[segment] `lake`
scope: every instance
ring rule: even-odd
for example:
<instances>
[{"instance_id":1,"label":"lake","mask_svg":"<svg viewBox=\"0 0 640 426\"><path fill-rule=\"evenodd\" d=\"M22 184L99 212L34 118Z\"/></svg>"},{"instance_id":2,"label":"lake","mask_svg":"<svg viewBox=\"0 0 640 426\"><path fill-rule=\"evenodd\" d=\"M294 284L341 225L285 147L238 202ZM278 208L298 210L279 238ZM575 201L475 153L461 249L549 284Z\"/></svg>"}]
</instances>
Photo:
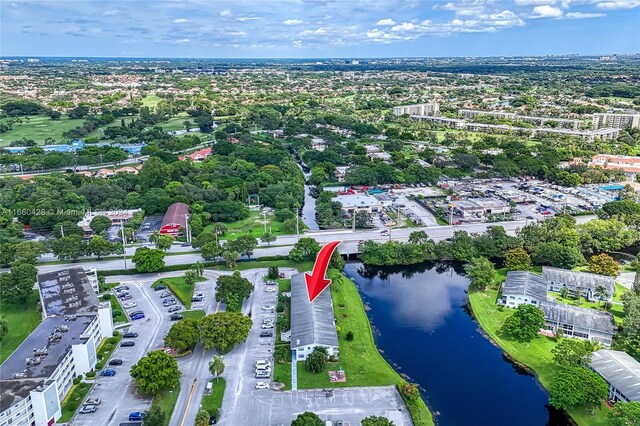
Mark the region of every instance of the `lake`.
<instances>
[{"instance_id":1,"label":"lake","mask_svg":"<svg viewBox=\"0 0 640 426\"><path fill-rule=\"evenodd\" d=\"M563 426L571 424L563 414L547 406L548 395L535 378L517 368L503 357L501 349L493 345L482 333L479 326L467 310L467 295L468 279L452 266L427 264L398 267L366 267L361 263L347 263L344 273L356 283L366 307L377 345L389 363L400 373L408 376L410 381L419 384L423 396L439 425L443 426L490 425L494 426L533 425Z\"/></svg>"}]
</instances>

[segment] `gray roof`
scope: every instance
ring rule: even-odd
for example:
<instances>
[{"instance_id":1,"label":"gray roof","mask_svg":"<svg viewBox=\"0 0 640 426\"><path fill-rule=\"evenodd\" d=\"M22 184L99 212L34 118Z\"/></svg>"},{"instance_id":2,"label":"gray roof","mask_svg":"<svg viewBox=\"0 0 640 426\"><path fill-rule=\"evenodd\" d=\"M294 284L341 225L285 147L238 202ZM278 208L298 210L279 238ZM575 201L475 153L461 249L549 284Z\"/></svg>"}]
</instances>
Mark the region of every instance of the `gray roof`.
<instances>
[{"instance_id":1,"label":"gray roof","mask_svg":"<svg viewBox=\"0 0 640 426\"><path fill-rule=\"evenodd\" d=\"M545 320L553 322L558 322L562 324L568 324L604 333L613 335L615 331L613 316L609 313L596 311L592 309L559 303L552 301L547 301L539 305L545 315Z\"/></svg>"},{"instance_id":2,"label":"gray roof","mask_svg":"<svg viewBox=\"0 0 640 426\"><path fill-rule=\"evenodd\" d=\"M524 271L508 271L502 290L502 295L521 295L530 297L540 301L547 300L547 281L542 277L532 272Z\"/></svg>"},{"instance_id":3,"label":"gray roof","mask_svg":"<svg viewBox=\"0 0 640 426\"><path fill-rule=\"evenodd\" d=\"M63 317L49 317L42 321L38 326L4 362L0 367L0 412L9 407L18 400L29 395L30 391L48 379L71 349L72 345L86 342L86 338L81 337L96 315L82 315L70 320ZM39 364L28 365L27 360L35 358L34 350L46 349L47 354L39 358ZM13 378L13 373L23 373L27 376L20 378ZM48 337L57 330L59 341ZM66 326L67 331L62 331L59 326Z\"/></svg>"},{"instance_id":4,"label":"gray roof","mask_svg":"<svg viewBox=\"0 0 640 426\"><path fill-rule=\"evenodd\" d=\"M90 282L81 266L78 266L38 275L38 280L43 308L47 316L58 316L80 314L96 314L98 309L99 302Z\"/></svg>"},{"instance_id":5,"label":"gray roof","mask_svg":"<svg viewBox=\"0 0 640 426\"><path fill-rule=\"evenodd\" d=\"M596 287L601 285L605 287L609 293L610 296L614 294L615 290L615 281L613 277L595 274L550 267L545 266L542 270L542 275L546 280L566 284L567 286L578 287L595 290Z\"/></svg>"},{"instance_id":6,"label":"gray roof","mask_svg":"<svg viewBox=\"0 0 640 426\"><path fill-rule=\"evenodd\" d=\"M338 339L336 329L334 323L334 315L330 291L328 287L310 304L304 275L303 273L291 276L291 347L293 348L315 344L320 345L338 347Z\"/></svg>"},{"instance_id":7,"label":"gray roof","mask_svg":"<svg viewBox=\"0 0 640 426\"><path fill-rule=\"evenodd\" d=\"M591 368L599 374L629 400L640 402L640 363L625 352L602 349L593 353L591 363Z\"/></svg>"}]
</instances>

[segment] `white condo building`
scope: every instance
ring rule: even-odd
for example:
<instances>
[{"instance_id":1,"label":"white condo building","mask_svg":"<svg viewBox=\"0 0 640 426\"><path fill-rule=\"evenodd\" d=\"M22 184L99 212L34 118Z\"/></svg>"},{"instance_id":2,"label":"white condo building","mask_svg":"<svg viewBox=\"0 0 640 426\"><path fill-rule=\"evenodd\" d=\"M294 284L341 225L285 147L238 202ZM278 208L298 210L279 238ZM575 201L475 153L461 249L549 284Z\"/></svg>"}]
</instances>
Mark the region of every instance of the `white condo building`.
<instances>
[{"instance_id":1,"label":"white condo building","mask_svg":"<svg viewBox=\"0 0 640 426\"><path fill-rule=\"evenodd\" d=\"M630 114L608 113L594 113L592 117L592 129L609 128L614 128L621 129L629 127L632 128L640 128L640 114Z\"/></svg>"},{"instance_id":2,"label":"white condo building","mask_svg":"<svg viewBox=\"0 0 640 426\"><path fill-rule=\"evenodd\" d=\"M423 116L431 116L439 114L439 102L430 102L428 103L416 104L393 107L393 114L396 116L400 116L406 114L410 115Z\"/></svg>"},{"instance_id":3,"label":"white condo building","mask_svg":"<svg viewBox=\"0 0 640 426\"><path fill-rule=\"evenodd\" d=\"M103 339L111 337L113 332L110 302L99 302L96 294L97 282L95 275L88 277L82 267L74 267L37 276L43 310L43 320L27 338L0 367L0 426L51 426L62 416L61 403L72 388L74 378L93 370L97 361L97 350Z\"/></svg>"}]
</instances>

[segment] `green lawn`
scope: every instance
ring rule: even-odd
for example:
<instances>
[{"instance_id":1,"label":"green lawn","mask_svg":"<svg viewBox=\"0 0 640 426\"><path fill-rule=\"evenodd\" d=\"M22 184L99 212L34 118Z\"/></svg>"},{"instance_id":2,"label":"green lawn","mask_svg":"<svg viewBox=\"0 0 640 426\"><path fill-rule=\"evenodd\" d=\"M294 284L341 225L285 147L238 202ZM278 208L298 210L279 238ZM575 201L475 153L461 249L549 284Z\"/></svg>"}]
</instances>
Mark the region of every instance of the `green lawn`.
<instances>
[{"instance_id":1,"label":"green lawn","mask_svg":"<svg viewBox=\"0 0 640 426\"><path fill-rule=\"evenodd\" d=\"M0 344L0 363L4 362L13 352L39 324L42 320L41 313L37 311L37 306L39 299L39 294L37 290L34 290L27 302L23 305L8 304L6 303L0 304L0 316L8 321L8 332L3 338Z\"/></svg>"},{"instance_id":2,"label":"green lawn","mask_svg":"<svg viewBox=\"0 0 640 426\"><path fill-rule=\"evenodd\" d=\"M219 417L219 412L221 407L225 389L226 383L224 378L221 377L217 379L213 379L213 387L211 395L204 395L201 403L202 409L206 411L211 415Z\"/></svg>"},{"instance_id":3,"label":"green lawn","mask_svg":"<svg viewBox=\"0 0 640 426\"><path fill-rule=\"evenodd\" d=\"M0 134L0 146L9 146L10 142L24 138L33 140L39 144L44 144L46 138L51 138L58 142L70 142L70 140L62 136L63 133L78 126L82 125L85 119L70 119L64 116L59 120L55 120L43 115L21 117L22 123L15 123L16 118L6 119L0 120L0 122L14 121L11 131Z\"/></svg>"},{"instance_id":4,"label":"green lawn","mask_svg":"<svg viewBox=\"0 0 640 426\"><path fill-rule=\"evenodd\" d=\"M394 385L404 380L390 366L379 353L375 345L370 324L366 315L363 304L355 284L339 272L335 270L329 270L329 276L332 280L330 289L339 332L339 343L340 361L336 363L329 363L323 372L316 374L307 371L303 362L298 362L298 389L358 386L371 386ZM410 408L416 425L432 425L433 421L424 402L421 398ZM328 370L344 369L347 381L343 383L330 383L328 374ZM353 341L347 341L345 336L350 330L354 335ZM286 374L283 370L277 369L276 374Z\"/></svg>"},{"instance_id":5,"label":"green lawn","mask_svg":"<svg viewBox=\"0 0 640 426\"><path fill-rule=\"evenodd\" d=\"M630 290L618 283L615 283L615 293L613 297L613 301L622 303L622 295Z\"/></svg>"},{"instance_id":6,"label":"green lawn","mask_svg":"<svg viewBox=\"0 0 640 426\"><path fill-rule=\"evenodd\" d=\"M185 130L184 122L189 120L192 124L192 127L198 127L194 123L194 118L189 116L185 113L181 113L176 116L171 118L167 121L162 123L157 123L161 128L166 131Z\"/></svg>"},{"instance_id":7,"label":"green lawn","mask_svg":"<svg viewBox=\"0 0 640 426\"><path fill-rule=\"evenodd\" d=\"M151 287L154 288L160 285L166 285L181 302L187 310L191 308L191 301L194 289L194 287L186 283L183 277L173 277L169 278L164 278L157 281L153 283ZM201 277L200 281L205 281L206 279Z\"/></svg>"},{"instance_id":8,"label":"green lawn","mask_svg":"<svg viewBox=\"0 0 640 426\"><path fill-rule=\"evenodd\" d=\"M105 294L100 296L100 299L106 301L110 301L111 305L112 316L112 320L114 324L119 323L124 323L128 322L128 320L120 303L120 302L116 296L110 293Z\"/></svg>"},{"instance_id":9,"label":"green lawn","mask_svg":"<svg viewBox=\"0 0 640 426\"><path fill-rule=\"evenodd\" d=\"M156 95L148 95L141 99L143 106L154 107L163 99Z\"/></svg>"},{"instance_id":10,"label":"green lawn","mask_svg":"<svg viewBox=\"0 0 640 426\"><path fill-rule=\"evenodd\" d=\"M61 418L56 423L65 423L70 421L76 411L84 401L91 387L89 383L80 382L82 383L73 386L71 391L62 403L62 414Z\"/></svg>"},{"instance_id":11,"label":"green lawn","mask_svg":"<svg viewBox=\"0 0 640 426\"><path fill-rule=\"evenodd\" d=\"M274 366L274 375L273 373L274 382L279 382L285 384L283 390L291 390L291 366L290 361L286 363L275 363Z\"/></svg>"},{"instance_id":12,"label":"green lawn","mask_svg":"<svg viewBox=\"0 0 640 426\"><path fill-rule=\"evenodd\" d=\"M205 315L205 311L203 310L194 310L192 311L188 311L178 312L182 314L187 318L197 320L204 317Z\"/></svg>"},{"instance_id":13,"label":"green lawn","mask_svg":"<svg viewBox=\"0 0 640 426\"><path fill-rule=\"evenodd\" d=\"M122 338L122 334L118 333L118 335L103 340L100 345L97 352L97 361L95 370L101 370L110 358L113 352L119 343Z\"/></svg>"},{"instance_id":14,"label":"green lawn","mask_svg":"<svg viewBox=\"0 0 640 426\"><path fill-rule=\"evenodd\" d=\"M220 265L212 266L211 269L222 270L226 271L233 270L245 270L257 268L268 268L269 266L288 267L295 268L301 271L311 271L313 267L314 261L309 261L297 262L286 259L280 260L264 260L266 261L256 260L238 262L235 268L231 269L228 268L224 265Z\"/></svg>"},{"instance_id":15,"label":"green lawn","mask_svg":"<svg viewBox=\"0 0 640 426\"><path fill-rule=\"evenodd\" d=\"M549 388L553 378L559 372L559 367L553 364L551 350L556 344L555 339L539 336L529 343L521 343L510 340L501 335L499 331L506 318L514 312L508 309L500 309L496 304L498 290L488 289L484 291L480 291L469 289L469 299L474 315L483 329L490 337L497 344L513 359L517 362L523 364L533 370L544 387ZM572 409L569 413L579 426L603 426L607 425L606 414L606 409L600 409L596 411L596 416L590 416L591 407L581 407Z\"/></svg>"},{"instance_id":16,"label":"green lawn","mask_svg":"<svg viewBox=\"0 0 640 426\"><path fill-rule=\"evenodd\" d=\"M603 306L602 302L598 303L591 302L582 297L580 297L579 301L572 297L568 297L564 300L559 293L549 292L548 294L555 298L560 303L572 305L584 308L592 309L598 311L603 310ZM619 304L613 304L610 310L606 310L613 315L616 324L622 324L624 315L623 306Z\"/></svg>"},{"instance_id":17,"label":"green lawn","mask_svg":"<svg viewBox=\"0 0 640 426\"><path fill-rule=\"evenodd\" d=\"M227 226L227 231L223 237L225 240L232 240L241 236L251 235L259 239L264 233L264 218L261 212L252 211L248 217L239 221L224 224ZM290 232L285 232L282 222L277 221L273 216L267 216L267 230L275 235L290 234ZM204 229L205 232L211 232L214 224L209 224ZM299 224L300 230L304 229L304 223L300 220Z\"/></svg>"},{"instance_id":18,"label":"green lawn","mask_svg":"<svg viewBox=\"0 0 640 426\"><path fill-rule=\"evenodd\" d=\"M160 393L155 396L152 403L152 407L157 407L165 413L165 421L163 426L169 426L170 420L175 407L180 390L180 386L179 385L174 388L168 389L163 389Z\"/></svg>"}]
</instances>

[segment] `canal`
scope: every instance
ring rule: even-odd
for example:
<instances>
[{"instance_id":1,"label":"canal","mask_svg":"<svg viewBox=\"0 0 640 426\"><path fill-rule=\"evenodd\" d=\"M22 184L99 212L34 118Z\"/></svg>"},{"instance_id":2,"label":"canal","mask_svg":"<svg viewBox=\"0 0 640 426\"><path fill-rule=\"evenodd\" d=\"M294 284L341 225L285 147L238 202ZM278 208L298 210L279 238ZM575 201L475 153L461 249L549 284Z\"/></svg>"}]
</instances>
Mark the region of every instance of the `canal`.
<instances>
[{"instance_id":1,"label":"canal","mask_svg":"<svg viewBox=\"0 0 640 426\"><path fill-rule=\"evenodd\" d=\"M356 283L366 307L377 345L389 363L401 374L408 376L409 381L419 384L424 398L440 426L495 426L530 425L567 426L571 423L559 412L547 406L548 395L535 378L518 369L503 357L501 349L493 345L482 333L478 325L467 310L467 278L450 266L427 264L398 267L366 267L359 263L347 263L344 273Z\"/></svg>"}]
</instances>

